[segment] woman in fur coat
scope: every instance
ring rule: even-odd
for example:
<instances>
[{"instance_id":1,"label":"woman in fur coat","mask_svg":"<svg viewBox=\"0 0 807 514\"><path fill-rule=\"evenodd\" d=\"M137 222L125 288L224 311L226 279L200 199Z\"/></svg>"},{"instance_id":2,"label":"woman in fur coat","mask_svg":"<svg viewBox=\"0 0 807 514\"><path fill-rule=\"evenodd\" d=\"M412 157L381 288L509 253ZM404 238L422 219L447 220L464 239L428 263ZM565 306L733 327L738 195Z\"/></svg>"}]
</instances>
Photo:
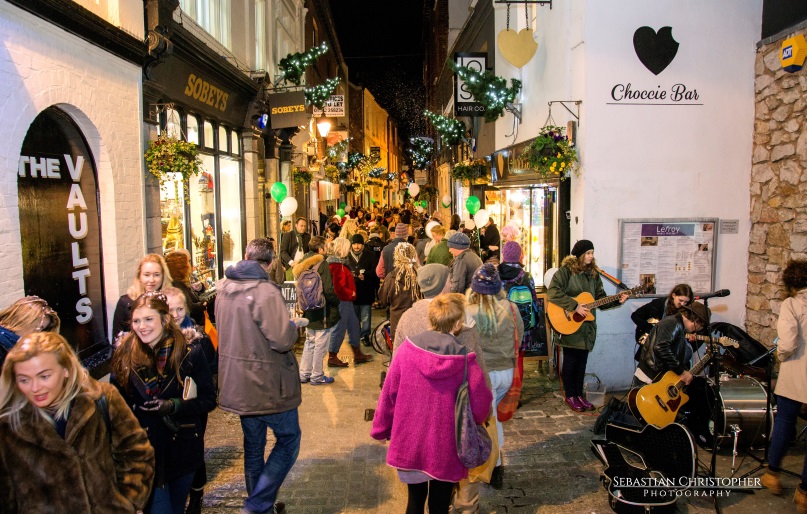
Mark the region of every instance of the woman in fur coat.
<instances>
[{"instance_id":1,"label":"woman in fur coat","mask_svg":"<svg viewBox=\"0 0 807 514\"><path fill-rule=\"evenodd\" d=\"M101 514L131 514L143 508L147 500L154 474L154 453L146 434L116 389L109 384L97 382L89 376L64 338L55 333L35 332L22 338L8 354L0 380L0 512L11 514L59 512Z\"/></svg>"},{"instance_id":2,"label":"woman in fur coat","mask_svg":"<svg viewBox=\"0 0 807 514\"><path fill-rule=\"evenodd\" d=\"M155 452L155 475L153 491L146 510L147 514L183 514L195 473L204 460L203 417L216 407L216 394L209 367L201 346L188 344L183 334L170 315L166 296L160 292L151 292L138 297L132 308L132 331L124 336L112 359L112 383L117 387L147 433Z\"/></svg>"}]
</instances>

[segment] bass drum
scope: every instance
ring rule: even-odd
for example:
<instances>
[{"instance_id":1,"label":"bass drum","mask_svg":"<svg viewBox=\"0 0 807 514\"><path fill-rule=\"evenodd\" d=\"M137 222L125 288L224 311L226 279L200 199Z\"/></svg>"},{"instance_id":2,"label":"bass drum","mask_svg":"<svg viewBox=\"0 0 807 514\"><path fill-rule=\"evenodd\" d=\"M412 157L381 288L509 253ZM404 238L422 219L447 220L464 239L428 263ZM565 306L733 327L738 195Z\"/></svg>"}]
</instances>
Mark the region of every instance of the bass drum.
<instances>
[{"instance_id":1,"label":"bass drum","mask_svg":"<svg viewBox=\"0 0 807 514\"><path fill-rule=\"evenodd\" d=\"M727 439L733 444L734 427L739 428L738 447L765 447L770 437L770 433L765 434L767 397L766 389L756 379L748 377L721 379L719 397L715 393L713 380L696 376L686 390L691 400L682 407L682 423L691 430L697 443L704 449L712 449L716 432L719 446L722 440ZM715 430L712 414L713 409L717 409L717 425ZM773 411L771 410L770 426L773 426Z\"/></svg>"}]
</instances>

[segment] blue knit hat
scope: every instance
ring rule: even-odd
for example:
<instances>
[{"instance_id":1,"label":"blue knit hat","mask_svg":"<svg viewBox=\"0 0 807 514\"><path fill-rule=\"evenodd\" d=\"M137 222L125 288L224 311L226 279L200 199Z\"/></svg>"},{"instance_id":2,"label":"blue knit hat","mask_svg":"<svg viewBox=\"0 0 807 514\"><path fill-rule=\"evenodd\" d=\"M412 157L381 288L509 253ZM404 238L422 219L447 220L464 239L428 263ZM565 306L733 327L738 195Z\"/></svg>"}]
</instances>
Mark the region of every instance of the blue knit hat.
<instances>
[{"instance_id":1,"label":"blue knit hat","mask_svg":"<svg viewBox=\"0 0 807 514\"><path fill-rule=\"evenodd\" d=\"M456 232L455 234L451 235L447 242L447 247L451 248L464 250L470 247L470 240L468 236L461 232Z\"/></svg>"},{"instance_id":2,"label":"blue knit hat","mask_svg":"<svg viewBox=\"0 0 807 514\"><path fill-rule=\"evenodd\" d=\"M490 263L486 263L476 270L472 279L471 289L479 294L494 295L498 293L502 290L502 283L498 272L495 266Z\"/></svg>"}]
</instances>

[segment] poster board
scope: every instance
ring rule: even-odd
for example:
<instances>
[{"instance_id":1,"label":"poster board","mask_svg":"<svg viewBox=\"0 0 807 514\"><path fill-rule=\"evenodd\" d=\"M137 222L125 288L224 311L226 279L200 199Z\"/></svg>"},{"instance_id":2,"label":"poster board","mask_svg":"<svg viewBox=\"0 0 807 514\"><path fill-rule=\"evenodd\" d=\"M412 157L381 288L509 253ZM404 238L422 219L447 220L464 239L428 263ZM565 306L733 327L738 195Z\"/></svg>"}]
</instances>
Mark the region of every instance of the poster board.
<instances>
[{"instance_id":1,"label":"poster board","mask_svg":"<svg viewBox=\"0 0 807 514\"><path fill-rule=\"evenodd\" d=\"M546 315L546 309L547 295L544 293L537 293L537 315L536 317L537 325L534 330L535 336L525 350L524 355L525 358L533 358L539 360L546 360L549 358L548 343L551 339L549 324Z\"/></svg>"},{"instance_id":2,"label":"poster board","mask_svg":"<svg viewBox=\"0 0 807 514\"><path fill-rule=\"evenodd\" d=\"M706 292L714 290L717 244L718 218L690 218L688 219L623 219L619 221L619 231L620 239L618 251L619 277L628 287L645 286L647 295L666 296L675 285L681 283L688 283L695 292Z\"/></svg>"},{"instance_id":3,"label":"poster board","mask_svg":"<svg viewBox=\"0 0 807 514\"><path fill-rule=\"evenodd\" d=\"M285 304L288 310L290 318L298 317L297 308L296 285L296 281L286 281L280 285L281 292L283 296Z\"/></svg>"}]
</instances>

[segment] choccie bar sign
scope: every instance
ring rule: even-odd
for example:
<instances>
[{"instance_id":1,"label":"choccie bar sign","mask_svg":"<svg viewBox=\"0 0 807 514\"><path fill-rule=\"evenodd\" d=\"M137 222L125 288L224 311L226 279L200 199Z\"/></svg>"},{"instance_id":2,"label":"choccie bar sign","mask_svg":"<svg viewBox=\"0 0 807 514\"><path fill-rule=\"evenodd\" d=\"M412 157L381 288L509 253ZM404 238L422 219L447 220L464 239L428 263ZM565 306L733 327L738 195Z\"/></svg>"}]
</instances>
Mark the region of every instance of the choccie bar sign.
<instances>
[{"instance_id":1,"label":"choccie bar sign","mask_svg":"<svg viewBox=\"0 0 807 514\"><path fill-rule=\"evenodd\" d=\"M105 334L105 309L98 198L94 160L80 131L71 118L61 110L53 107L45 110L32 123L24 141L18 163L18 192L23 271L25 294L41 296L60 315L61 333L79 351L107 342Z\"/></svg>"}]
</instances>

